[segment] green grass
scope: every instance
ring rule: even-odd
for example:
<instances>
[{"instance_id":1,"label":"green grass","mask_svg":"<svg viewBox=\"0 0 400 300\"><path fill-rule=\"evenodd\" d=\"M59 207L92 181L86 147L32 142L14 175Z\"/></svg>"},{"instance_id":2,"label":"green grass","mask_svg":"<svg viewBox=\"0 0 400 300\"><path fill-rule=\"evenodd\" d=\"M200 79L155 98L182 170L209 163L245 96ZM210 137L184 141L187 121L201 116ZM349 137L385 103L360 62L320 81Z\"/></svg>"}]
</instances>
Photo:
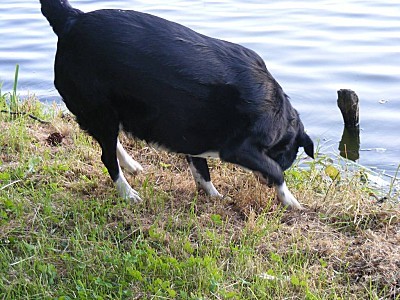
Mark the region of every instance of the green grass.
<instances>
[{"instance_id":1,"label":"green grass","mask_svg":"<svg viewBox=\"0 0 400 300\"><path fill-rule=\"evenodd\" d=\"M16 66L14 79L13 88L12 92L6 94L2 94L2 83L0 83L0 109L9 111L18 112L19 106L19 98L17 94L18 81L19 71L19 65L17 64Z\"/></svg>"},{"instance_id":2,"label":"green grass","mask_svg":"<svg viewBox=\"0 0 400 300\"><path fill-rule=\"evenodd\" d=\"M127 178L144 200L140 205L119 198L100 160L100 150L96 143L78 128L73 120L55 108L45 108L32 98L18 104L18 111L33 114L52 123L42 124L24 115L14 116L4 113L0 115L0 274L0 299L384 299L400 299L400 279L399 206L390 202L379 205L369 195L371 191L361 174L337 167L334 162L320 154L315 161L308 161L309 168L292 167L286 174L288 185L306 209L302 212L286 211L276 203L273 191L262 185L249 173L231 165L210 161L212 177L218 189L229 197L219 200L211 199L201 193L197 193L184 159L178 156L157 152L140 142L121 138L129 153L145 167L144 173ZM55 131L65 136L60 146L52 146L45 139ZM9 105L8 95L1 94L0 107Z\"/></svg>"}]
</instances>

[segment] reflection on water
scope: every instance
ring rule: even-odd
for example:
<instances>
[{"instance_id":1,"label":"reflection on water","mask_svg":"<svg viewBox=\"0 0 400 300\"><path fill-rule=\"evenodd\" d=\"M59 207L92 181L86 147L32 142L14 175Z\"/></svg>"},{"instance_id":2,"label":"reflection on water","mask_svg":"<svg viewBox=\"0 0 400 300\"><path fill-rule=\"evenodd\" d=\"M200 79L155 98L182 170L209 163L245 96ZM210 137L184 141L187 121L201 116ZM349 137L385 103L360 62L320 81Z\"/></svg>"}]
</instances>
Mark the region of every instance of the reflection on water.
<instances>
[{"instance_id":1,"label":"reflection on water","mask_svg":"<svg viewBox=\"0 0 400 300\"><path fill-rule=\"evenodd\" d=\"M183 24L205 34L238 43L253 49L263 57L269 69L290 96L294 105L298 110L310 135L323 146L322 151L337 153L342 135L347 146L360 144L359 163L380 169L393 174L400 161L400 74L400 5L392 0L373 1L363 0L336 1L330 0L267 1L209 0L174 0L166 2L161 0L122 0L116 1L70 0L73 5L85 11L103 8L115 8L134 9L154 14ZM19 87L20 93L33 92L44 100L60 99L53 86L53 62L56 43L56 38L47 22L40 13L39 1L13 0L3 0L0 9L0 79L3 83L2 91L11 90L15 64L21 64ZM360 139L347 132L343 133L343 122L336 104L336 91L343 88L353 89L360 96Z\"/></svg>"},{"instance_id":2,"label":"reflection on water","mask_svg":"<svg viewBox=\"0 0 400 300\"><path fill-rule=\"evenodd\" d=\"M340 141L339 146L340 155L343 157L353 161L357 161L359 159L360 155L359 150L360 152L360 130L359 126L357 126L353 128L348 128L344 127L343 130L342 137Z\"/></svg>"}]
</instances>

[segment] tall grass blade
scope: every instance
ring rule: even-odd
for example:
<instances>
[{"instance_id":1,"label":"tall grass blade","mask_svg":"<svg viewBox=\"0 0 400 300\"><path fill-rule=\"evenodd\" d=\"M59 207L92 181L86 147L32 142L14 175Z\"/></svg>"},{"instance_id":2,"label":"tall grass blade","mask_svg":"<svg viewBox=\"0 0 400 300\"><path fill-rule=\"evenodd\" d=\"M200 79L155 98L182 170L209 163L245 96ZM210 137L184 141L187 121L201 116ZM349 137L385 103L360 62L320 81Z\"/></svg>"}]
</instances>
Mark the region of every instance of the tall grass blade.
<instances>
[{"instance_id":1,"label":"tall grass blade","mask_svg":"<svg viewBox=\"0 0 400 300\"><path fill-rule=\"evenodd\" d=\"M396 188L396 183L399 178L398 176L399 174L400 168L400 164L399 164L396 170L394 177L392 179L389 190L388 194L388 198L391 198L392 193Z\"/></svg>"},{"instance_id":2,"label":"tall grass blade","mask_svg":"<svg viewBox=\"0 0 400 300\"><path fill-rule=\"evenodd\" d=\"M3 83L1 81L0 83L0 109L2 110L6 108L5 97L6 96L2 94L2 87Z\"/></svg>"},{"instance_id":3,"label":"tall grass blade","mask_svg":"<svg viewBox=\"0 0 400 300\"><path fill-rule=\"evenodd\" d=\"M12 95L11 94L10 105L10 110L17 113L19 112L18 105L17 87L18 83L19 67L18 63L16 66L14 79Z\"/></svg>"}]
</instances>

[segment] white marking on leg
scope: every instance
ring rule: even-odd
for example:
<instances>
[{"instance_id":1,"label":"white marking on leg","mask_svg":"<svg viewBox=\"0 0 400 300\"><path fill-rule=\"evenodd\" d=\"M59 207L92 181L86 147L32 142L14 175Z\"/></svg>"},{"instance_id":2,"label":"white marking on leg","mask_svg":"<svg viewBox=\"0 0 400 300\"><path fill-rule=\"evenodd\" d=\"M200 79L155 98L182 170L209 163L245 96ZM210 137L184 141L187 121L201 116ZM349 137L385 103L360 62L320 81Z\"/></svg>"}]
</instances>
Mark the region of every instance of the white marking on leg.
<instances>
[{"instance_id":1,"label":"white marking on leg","mask_svg":"<svg viewBox=\"0 0 400 300\"><path fill-rule=\"evenodd\" d=\"M300 210L303 209L299 202L297 200L292 194L287 187L285 182L282 183L282 184L275 187L276 189L277 194L278 198L282 203L283 205L288 206L292 208L295 208Z\"/></svg>"},{"instance_id":2,"label":"white marking on leg","mask_svg":"<svg viewBox=\"0 0 400 300\"><path fill-rule=\"evenodd\" d=\"M129 155L118 140L117 143L117 156L120 166L124 168L129 172L135 174L143 170L143 167Z\"/></svg>"},{"instance_id":3,"label":"white marking on leg","mask_svg":"<svg viewBox=\"0 0 400 300\"><path fill-rule=\"evenodd\" d=\"M119 175L118 179L114 182L119 195L123 198L129 200L131 200L135 202L139 202L142 201L137 191L134 190L129 184L123 174L121 169L119 169Z\"/></svg>"},{"instance_id":4,"label":"white marking on leg","mask_svg":"<svg viewBox=\"0 0 400 300\"><path fill-rule=\"evenodd\" d=\"M214 197L223 198L223 195L218 192L214 186L211 181L205 181L204 179L194 166L192 162L190 162L189 165L192 174L196 183L197 187L203 189L208 196Z\"/></svg>"},{"instance_id":5,"label":"white marking on leg","mask_svg":"<svg viewBox=\"0 0 400 300\"><path fill-rule=\"evenodd\" d=\"M199 184L201 187L206 193L208 195L211 197L214 197L223 198L223 195L218 192L211 181L208 182L203 180L200 184L199 182Z\"/></svg>"},{"instance_id":6,"label":"white marking on leg","mask_svg":"<svg viewBox=\"0 0 400 300\"><path fill-rule=\"evenodd\" d=\"M191 155L194 157L198 157L207 159L212 158L214 158L219 159L220 157L219 152L213 151L209 151L196 155Z\"/></svg>"}]
</instances>

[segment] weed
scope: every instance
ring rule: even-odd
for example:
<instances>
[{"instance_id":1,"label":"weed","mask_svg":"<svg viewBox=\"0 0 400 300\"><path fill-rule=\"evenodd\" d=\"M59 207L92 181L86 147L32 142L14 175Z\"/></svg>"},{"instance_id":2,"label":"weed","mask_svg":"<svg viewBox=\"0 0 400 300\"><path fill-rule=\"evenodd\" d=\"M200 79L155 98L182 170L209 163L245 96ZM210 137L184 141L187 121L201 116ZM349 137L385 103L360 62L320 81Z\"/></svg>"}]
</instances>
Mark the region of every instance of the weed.
<instances>
[{"instance_id":1,"label":"weed","mask_svg":"<svg viewBox=\"0 0 400 300\"><path fill-rule=\"evenodd\" d=\"M1 89L1 84L0 87L0 108L2 112L8 111L9 112L14 112L17 114L19 111L19 97L17 93L18 78L19 72L19 65L17 64L16 66L14 78L13 88L12 92L2 94Z\"/></svg>"}]
</instances>

